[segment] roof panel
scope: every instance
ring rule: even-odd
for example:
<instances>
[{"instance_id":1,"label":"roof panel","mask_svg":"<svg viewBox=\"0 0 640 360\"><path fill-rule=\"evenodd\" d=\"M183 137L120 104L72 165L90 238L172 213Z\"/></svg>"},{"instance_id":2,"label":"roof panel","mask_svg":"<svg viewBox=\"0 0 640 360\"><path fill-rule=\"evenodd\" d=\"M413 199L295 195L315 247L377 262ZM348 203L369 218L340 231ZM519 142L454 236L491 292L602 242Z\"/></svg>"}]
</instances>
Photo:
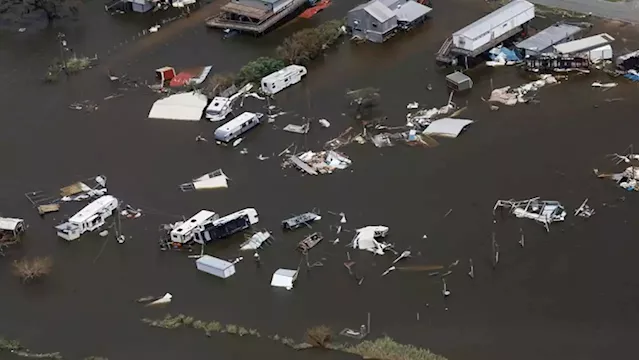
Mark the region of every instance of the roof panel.
<instances>
[{"instance_id":1,"label":"roof panel","mask_svg":"<svg viewBox=\"0 0 640 360\"><path fill-rule=\"evenodd\" d=\"M396 9L394 11L399 21L408 22L412 22L422 17L431 11L432 9L415 1L411 0L401 5Z\"/></svg>"},{"instance_id":2,"label":"roof panel","mask_svg":"<svg viewBox=\"0 0 640 360\"><path fill-rule=\"evenodd\" d=\"M520 42L515 46L518 48L536 51L541 51L550 47L573 35L577 34L582 29L579 27L566 24L555 24Z\"/></svg>"},{"instance_id":3,"label":"roof panel","mask_svg":"<svg viewBox=\"0 0 640 360\"><path fill-rule=\"evenodd\" d=\"M606 33L601 34L592 36L561 44L555 45L554 48L556 51L562 54L570 54L582 51L586 51L591 49L609 44L615 40L613 37Z\"/></svg>"},{"instance_id":4,"label":"roof panel","mask_svg":"<svg viewBox=\"0 0 640 360\"><path fill-rule=\"evenodd\" d=\"M377 20L382 23L383 23L393 18L396 15L389 8L377 0L373 0L367 4L364 8L364 10Z\"/></svg>"},{"instance_id":5,"label":"roof panel","mask_svg":"<svg viewBox=\"0 0 640 360\"><path fill-rule=\"evenodd\" d=\"M492 27L501 24L510 19L524 12L534 8L533 4L524 0L515 0L511 2L461 29L452 34L455 36L463 36L470 39L474 39L476 38L486 31L487 24Z\"/></svg>"}]
</instances>

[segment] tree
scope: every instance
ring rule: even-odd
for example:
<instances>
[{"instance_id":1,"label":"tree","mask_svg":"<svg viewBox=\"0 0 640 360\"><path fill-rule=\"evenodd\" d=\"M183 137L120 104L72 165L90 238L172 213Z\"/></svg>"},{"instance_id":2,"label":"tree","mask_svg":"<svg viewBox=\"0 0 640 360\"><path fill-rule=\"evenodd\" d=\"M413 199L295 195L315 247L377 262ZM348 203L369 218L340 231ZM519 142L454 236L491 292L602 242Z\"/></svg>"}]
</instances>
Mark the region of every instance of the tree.
<instances>
[{"instance_id":1,"label":"tree","mask_svg":"<svg viewBox=\"0 0 640 360\"><path fill-rule=\"evenodd\" d=\"M334 20L323 24L315 28L304 29L295 33L284 40L282 44L276 49L277 56L283 60L290 64L303 64L319 56L329 46L335 43L343 33L341 29L343 25L342 21Z\"/></svg>"},{"instance_id":2,"label":"tree","mask_svg":"<svg viewBox=\"0 0 640 360\"><path fill-rule=\"evenodd\" d=\"M57 19L61 19L67 17L76 16L78 12L78 8L80 4L80 0L0 0L0 18L5 21L16 22L29 18L34 18L43 13L49 23Z\"/></svg>"},{"instance_id":3,"label":"tree","mask_svg":"<svg viewBox=\"0 0 640 360\"><path fill-rule=\"evenodd\" d=\"M264 77L283 68L285 64L282 60L269 57L261 57L248 63L240 69L237 78L240 83L253 82L260 81Z\"/></svg>"},{"instance_id":4,"label":"tree","mask_svg":"<svg viewBox=\"0 0 640 360\"><path fill-rule=\"evenodd\" d=\"M237 76L232 73L219 73L213 75L207 83L204 88L204 92L210 97L214 97L216 96L233 85L237 83Z\"/></svg>"}]
</instances>

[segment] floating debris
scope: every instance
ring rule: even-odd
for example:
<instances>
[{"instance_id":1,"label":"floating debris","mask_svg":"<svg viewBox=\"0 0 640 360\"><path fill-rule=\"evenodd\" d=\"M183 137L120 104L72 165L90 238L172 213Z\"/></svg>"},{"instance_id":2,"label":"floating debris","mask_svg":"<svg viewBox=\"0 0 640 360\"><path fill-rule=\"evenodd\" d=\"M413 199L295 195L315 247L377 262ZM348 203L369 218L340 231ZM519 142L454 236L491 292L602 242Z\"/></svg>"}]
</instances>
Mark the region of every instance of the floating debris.
<instances>
[{"instance_id":1,"label":"floating debris","mask_svg":"<svg viewBox=\"0 0 640 360\"><path fill-rule=\"evenodd\" d=\"M179 186L182 191L185 192L196 190L208 190L213 189L228 188L228 182L229 178L223 173L222 169L218 169L214 171L203 175L199 177L194 179L190 182L182 184Z\"/></svg>"},{"instance_id":2,"label":"floating debris","mask_svg":"<svg viewBox=\"0 0 640 360\"><path fill-rule=\"evenodd\" d=\"M329 128L330 126L330 122L328 120L324 119L319 119L318 121L320 125L324 128Z\"/></svg>"},{"instance_id":3,"label":"floating debris","mask_svg":"<svg viewBox=\"0 0 640 360\"><path fill-rule=\"evenodd\" d=\"M283 229L288 230L293 230L305 226L310 227L309 223L319 220L323 217L315 213L311 212L307 212L282 221L282 225Z\"/></svg>"},{"instance_id":4,"label":"floating debris","mask_svg":"<svg viewBox=\"0 0 640 360\"><path fill-rule=\"evenodd\" d=\"M385 251L391 249L392 245L385 242L378 242L375 238L385 237L390 229L385 226L368 226L356 230L356 235L350 245L355 249L357 249L369 251L379 255L384 255Z\"/></svg>"},{"instance_id":5,"label":"floating debris","mask_svg":"<svg viewBox=\"0 0 640 360\"><path fill-rule=\"evenodd\" d=\"M310 124L308 123L302 124L304 125L289 124L284 127L283 130L288 132L300 134L307 134L310 128Z\"/></svg>"},{"instance_id":6,"label":"floating debris","mask_svg":"<svg viewBox=\"0 0 640 360\"><path fill-rule=\"evenodd\" d=\"M172 295L170 293L166 293L163 297L159 298L158 299L147 304L146 306L150 306L163 305L170 303L172 299Z\"/></svg>"},{"instance_id":7,"label":"floating debris","mask_svg":"<svg viewBox=\"0 0 640 360\"><path fill-rule=\"evenodd\" d=\"M564 208L558 201L542 200L538 197L530 199L517 201L512 199L510 200L498 200L494 207L494 215L497 207L509 208L511 213L520 218L527 218L543 224L549 232L549 224L553 222L559 222L564 221L566 214Z\"/></svg>"},{"instance_id":8,"label":"floating debris","mask_svg":"<svg viewBox=\"0 0 640 360\"><path fill-rule=\"evenodd\" d=\"M584 218L588 218L594 215L596 211L587 204L588 198L583 201L583 203L574 211L574 216L578 216Z\"/></svg>"},{"instance_id":9,"label":"floating debris","mask_svg":"<svg viewBox=\"0 0 640 360\"><path fill-rule=\"evenodd\" d=\"M262 247L264 243L269 241L272 237L268 231L261 231L263 232L258 232L254 234L248 239L240 245L240 250L245 251L252 250L256 250Z\"/></svg>"}]
</instances>

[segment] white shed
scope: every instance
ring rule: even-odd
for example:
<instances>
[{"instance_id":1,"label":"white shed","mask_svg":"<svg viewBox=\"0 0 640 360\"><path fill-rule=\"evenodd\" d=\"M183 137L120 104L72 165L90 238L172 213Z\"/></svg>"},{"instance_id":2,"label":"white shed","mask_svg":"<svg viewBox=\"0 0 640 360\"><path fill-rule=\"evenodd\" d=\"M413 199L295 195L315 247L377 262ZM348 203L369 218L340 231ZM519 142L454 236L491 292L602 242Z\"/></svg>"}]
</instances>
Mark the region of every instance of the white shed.
<instances>
[{"instance_id":1,"label":"white shed","mask_svg":"<svg viewBox=\"0 0 640 360\"><path fill-rule=\"evenodd\" d=\"M278 93L285 88L301 81L302 77L307 74L307 70L304 66L298 65L290 65L278 71L264 77L261 81L261 88L264 93L271 95Z\"/></svg>"},{"instance_id":2,"label":"white shed","mask_svg":"<svg viewBox=\"0 0 640 360\"><path fill-rule=\"evenodd\" d=\"M172 95L159 100L154 103L149 113L148 117L154 119L182 120L199 121L205 108L207 107L208 101L207 97L205 95L195 92L189 92Z\"/></svg>"},{"instance_id":3,"label":"white shed","mask_svg":"<svg viewBox=\"0 0 640 360\"><path fill-rule=\"evenodd\" d=\"M0 240L3 233L8 234L13 237L17 236L21 233L25 231L24 219L0 217Z\"/></svg>"},{"instance_id":4,"label":"white shed","mask_svg":"<svg viewBox=\"0 0 640 360\"><path fill-rule=\"evenodd\" d=\"M280 268L274 273L272 277L271 286L276 287L282 287L288 289L286 290L291 290L293 287L298 275L298 270L293 270Z\"/></svg>"},{"instance_id":5,"label":"white shed","mask_svg":"<svg viewBox=\"0 0 640 360\"><path fill-rule=\"evenodd\" d=\"M202 271L215 276L225 279L235 274L235 268L234 264L224 260L209 255L205 255L196 260L196 266L198 270Z\"/></svg>"}]
</instances>

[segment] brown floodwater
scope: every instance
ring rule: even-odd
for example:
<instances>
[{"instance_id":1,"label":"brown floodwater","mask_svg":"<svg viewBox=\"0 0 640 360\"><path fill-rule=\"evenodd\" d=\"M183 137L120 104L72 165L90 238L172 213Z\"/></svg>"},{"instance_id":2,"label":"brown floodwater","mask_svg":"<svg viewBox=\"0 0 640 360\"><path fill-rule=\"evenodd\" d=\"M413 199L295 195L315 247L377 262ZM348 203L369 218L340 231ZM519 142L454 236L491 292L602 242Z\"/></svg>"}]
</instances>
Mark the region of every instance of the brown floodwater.
<instances>
[{"instance_id":1,"label":"brown floodwater","mask_svg":"<svg viewBox=\"0 0 640 360\"><path fill-rule=\"evenodd\" d=\"M4 158L0 187L0 215L25 218L30 226L22 244L0 259L0 335L20 339L35 352L61 351L70 360L96 354L114 359L247 358L264 357L284 359L353 359L338 353L297 352L264 339L241 339L215 333L210 339L195 331L152 329L139 319L181 313L300 339L307 327L324 323L336 330L361 325L371 311L373 337L387 334L402 342L416 344L453 359L578 359L628 358L636 355L638 303L638 198L607 181L595 178L591 169L618 169L605 156L638 145L638 86L624 80L608 91L590 88L591 81L610 81L606 75L594 72L539 91L539 104L522 104L493 111L480 98L489 96L490 86L520 85L528 79L515 68L478 69L470 72L475 84L471 93L454 97L455 103L468 109L460 116L477 121L463 135L433 148L395 147L379 149L369 144L341 148L353 161L352 167L326 176L306 177L291 169L281 169L278 159L256 160L257 155L273 156L293 142L314 151L356 122L349 117L344 91L366 86L379 87L382 99L379 110L390 125L403 125L409 101L430 107L443 105L448 98L443 71L436 69L433 54L448 35L489 11L483 1L435 2L431 21L382 45L342 43L311 65L304 81L276 96L275 104L289 113L250 132L241 144L248 152L193 141L198 134L210 136L216 124L146 119L149 108L158 95L141 88L124 91L121 98L102 100L119 89L105 77L108 70L151 81L154 69L168 64L177 68L213 64L215 72L234 71L251 59L270 54L285 35L344 15L356 1L337 2L311 20L296 20L260 38L238 36L223 40L220 32L204 28L201 18L221 4L214 3L152 35L131 39L167 14L110 16L101 11L101 4L88 4L80 21L57 28L0 35L1 82L0 152ZM260 214L259 226L274 232L276 242L261 252L263 267L258 268L246 253L234 276L224 281L198 272L184 253L158 251L158 225L208 209L224 214L254 206ZM139 220L123 220L123 230L130 239L123 245L91 234L72 244L57 238L53 226L82 205L65 203L61 211L41 219L23 194L29 191L56 188L96 174L107 175L110 193L146 212ZM451 294L444 304L440 280L424 271L398 271L379 277L395 258L350 250L364 281L359 287L344 269L346 246L354 233L342 232L339 245L330 244L339 218L327 212L346 212L348 230L378 224L390 226L389 240L401 251L410 248L414 256L398 265L409 267L444 265L461 260L446 281ZM538 197L562 201L570 216L547 233L540 225L506 216L493 225L492 208L497 199ZM58 51L56 32L63 30L76 53L100 57L100 66L54 84L42 84L43 71ZM326 239L310 252L310 261L322 260L324 266L302 273L294 291L279 291L269 286L273 270L298 266L297 242L312 230L323 232ZM55 262L53 274L43 282L26 286L10 274L11 261L21 256L51 255ZM228 190L182 193L177 184L220 167L231 179ZM599 22L593 32L603 29L617 38L615 52L638 49L638 28ZM314 208L322 210L324 218L310 229L281 234L280 220ZM315 124L306 136L281 131L284 125L301 121L301 116L329 119L331 127L324 130ZM137 297L171 292L175 300L165 309L145 308L134 302ZM207 247L207 253L224 258L235 258L241 235ZM586 197L598 213L587 221L571 215ZM67 109L70 103L84 100L96 101L100 108L92 113ZM501 251L498 267L491 267L491 233L495 231ZM262 110L264 103L247 98L245 109ZM468 259L474 259L475 280L466 276ZM526 247L518 245L520 226L525 231ZM539 27L552 19L538 19Z\"/></svg>"}]
</instances>

